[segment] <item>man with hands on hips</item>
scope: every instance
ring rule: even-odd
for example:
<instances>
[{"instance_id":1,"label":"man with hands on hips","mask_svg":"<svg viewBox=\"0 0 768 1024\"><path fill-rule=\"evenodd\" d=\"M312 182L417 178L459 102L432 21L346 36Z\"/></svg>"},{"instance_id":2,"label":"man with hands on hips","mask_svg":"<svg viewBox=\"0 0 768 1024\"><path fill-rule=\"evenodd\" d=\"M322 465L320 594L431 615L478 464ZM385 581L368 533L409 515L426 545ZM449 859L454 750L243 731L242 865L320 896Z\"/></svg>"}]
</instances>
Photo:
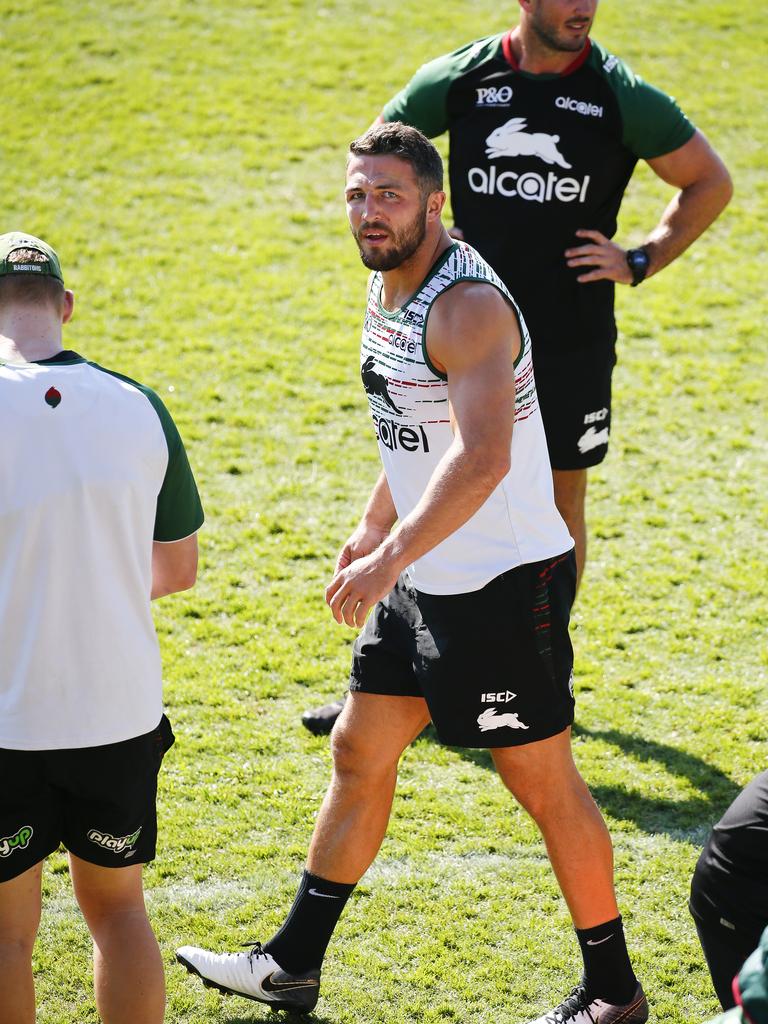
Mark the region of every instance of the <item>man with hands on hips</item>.
<instances>
[{"instance_id":1,"label":"man with hands on hips","mask_svg":"<svg viewBox=\"0 0 768 1024\"><path fill-rule=\"evenodd\" d=\"M638 77L618 58L589 38L598 0L519 0L520 20L516 27L475 41L423 65L404 89L386 104L378 121L400 121L414 126L430 137L450 133L449 175L455 238L467 240L491 265L518 300L531 333L537 385L553 474L555 502L575 541L578 580L585 566L587 546L585 505L588 469L606 458L611 425L611 377L616 360L615 283L636 286L678 257L719 215L733 192L727 169L707 141L670 98ZM638 158L677 191L640 247L627 249L613 241L619 207ZM306 712L302 723L314 733L329 732L343 704L343 699Z\"/></svg>"}]
</instances>

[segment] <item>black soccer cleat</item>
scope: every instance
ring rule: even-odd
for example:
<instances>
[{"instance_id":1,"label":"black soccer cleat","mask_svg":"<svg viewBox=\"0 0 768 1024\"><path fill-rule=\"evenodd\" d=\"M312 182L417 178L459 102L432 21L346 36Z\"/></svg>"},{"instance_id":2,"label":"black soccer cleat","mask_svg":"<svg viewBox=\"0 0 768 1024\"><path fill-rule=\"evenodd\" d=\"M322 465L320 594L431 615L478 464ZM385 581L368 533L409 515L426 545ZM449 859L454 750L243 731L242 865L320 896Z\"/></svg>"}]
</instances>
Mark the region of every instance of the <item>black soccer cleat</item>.
<instances>
[{"instance_id":1,"label":"black soccer cleat","mask_svg":"<svg viewBox=\"0 0 768 1024\"><path fill-rule=\"evenodd\" d=\"M641 985L638 983L634 994L629 1003L621 1005L612 1004L598 998L591 999L587 997L585 988L581 985L577 986L561 1004L528 1024L645 1024L649 1015L648 1003Z\"/></svg>"},{"instance_id":2,"label":"black soccer cleat","mask_svg":"<svg viewBox=\"0 0 768 1024\"><path fill-rule=\"evenodd\" d=\"M303 725L314 735L329 735L345 704L346 698L346 693L342 698L317 708L309 710L304 712L301 719Z\"/></svg>"}]
</instances>

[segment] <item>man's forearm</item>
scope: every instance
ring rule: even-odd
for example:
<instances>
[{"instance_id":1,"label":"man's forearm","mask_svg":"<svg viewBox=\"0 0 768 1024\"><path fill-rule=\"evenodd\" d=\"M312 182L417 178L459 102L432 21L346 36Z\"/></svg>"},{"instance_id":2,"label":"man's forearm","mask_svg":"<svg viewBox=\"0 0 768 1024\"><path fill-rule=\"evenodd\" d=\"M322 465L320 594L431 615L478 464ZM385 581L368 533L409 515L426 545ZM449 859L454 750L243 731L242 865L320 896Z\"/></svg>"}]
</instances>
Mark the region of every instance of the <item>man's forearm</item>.
<instances>
[{"instance_id":1,"label":"man's forearm","mask_svg":"<svg viewBox=\"0 0 768 1024\"><path fill-rule=\"evenodd\" d=\"M391 493L385 472L382 471L372 491L360 521L367 526L385 531L389 531L397 520L397 513Z\"/></svg>"},{"instance_id":2,"label":"man's forearm","mask_svg":"<svg viewBox=\"0 0 768 1024\"><path fill-rule=\"evenodd\" d=\"M680 191L669 203L659 223L649 236L644 244L650 258L649 276L664 268L689 247L713 222L727 205L732 192L729 178L719 178L698 182Z\"/></svg>"}]
</instances>

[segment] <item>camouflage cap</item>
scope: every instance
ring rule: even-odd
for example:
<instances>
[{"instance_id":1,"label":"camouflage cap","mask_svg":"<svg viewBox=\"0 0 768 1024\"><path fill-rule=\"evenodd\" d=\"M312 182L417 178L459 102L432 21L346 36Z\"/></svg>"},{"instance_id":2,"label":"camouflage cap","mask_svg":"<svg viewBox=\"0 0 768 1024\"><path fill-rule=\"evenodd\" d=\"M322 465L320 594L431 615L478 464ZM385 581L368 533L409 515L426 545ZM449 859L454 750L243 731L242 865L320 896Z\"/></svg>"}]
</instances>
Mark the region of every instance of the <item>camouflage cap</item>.
<instances>
[{"instance_id":1,"label":"camouflage cap","mask_svg":"<svg viewBox=\"0 0 768 1024\"><path fill-rule=\"evenodd\" d=\"M0 236L0 276L32 273L54 277L63 283L63 278L59 259L55 251L44 241L34 236L21 232L10 232Z\"/></svg>"}]
</instances>

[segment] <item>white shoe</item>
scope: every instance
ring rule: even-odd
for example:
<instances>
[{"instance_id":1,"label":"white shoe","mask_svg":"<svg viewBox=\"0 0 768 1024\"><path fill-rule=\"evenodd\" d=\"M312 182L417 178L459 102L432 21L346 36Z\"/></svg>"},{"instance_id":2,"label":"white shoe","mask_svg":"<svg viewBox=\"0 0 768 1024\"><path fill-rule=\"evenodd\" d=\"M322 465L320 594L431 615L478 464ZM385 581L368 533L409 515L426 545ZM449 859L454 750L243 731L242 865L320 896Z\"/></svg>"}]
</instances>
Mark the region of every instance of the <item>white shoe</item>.
<instances>
[{"instance_id":1,"label":"white shoe","mask_svg":"<svg viewBox=\"0 0 768 1024\"><path fill-rule=\"evenodd\" d=\"M649 1016L648 1004L642 987L639 983L631 1001L623 1005L610 1004L600 999L588 1000L585 989L581 986L576 987L561 1004L529 1024L645 1024Z\"/></svg>"},{"instance_id":2,"label":"white shoe","mask_svg":"<svg viewBox=\"0 0 768 1024\"><path fill-rule=\"evenodd\" d=\"M190 973L198 975L206 987L213 987L224 993L237 995L266 1003L275 1009L308 1012L314 1008L318 1000L320 971L315 970L299 975L292 975L283 970L271 955L263 951L260 942L242 944L249 947L248 952L218 954L192 946L181 947L176 952L177 961Z\"/></svg>"}]
</instances>

